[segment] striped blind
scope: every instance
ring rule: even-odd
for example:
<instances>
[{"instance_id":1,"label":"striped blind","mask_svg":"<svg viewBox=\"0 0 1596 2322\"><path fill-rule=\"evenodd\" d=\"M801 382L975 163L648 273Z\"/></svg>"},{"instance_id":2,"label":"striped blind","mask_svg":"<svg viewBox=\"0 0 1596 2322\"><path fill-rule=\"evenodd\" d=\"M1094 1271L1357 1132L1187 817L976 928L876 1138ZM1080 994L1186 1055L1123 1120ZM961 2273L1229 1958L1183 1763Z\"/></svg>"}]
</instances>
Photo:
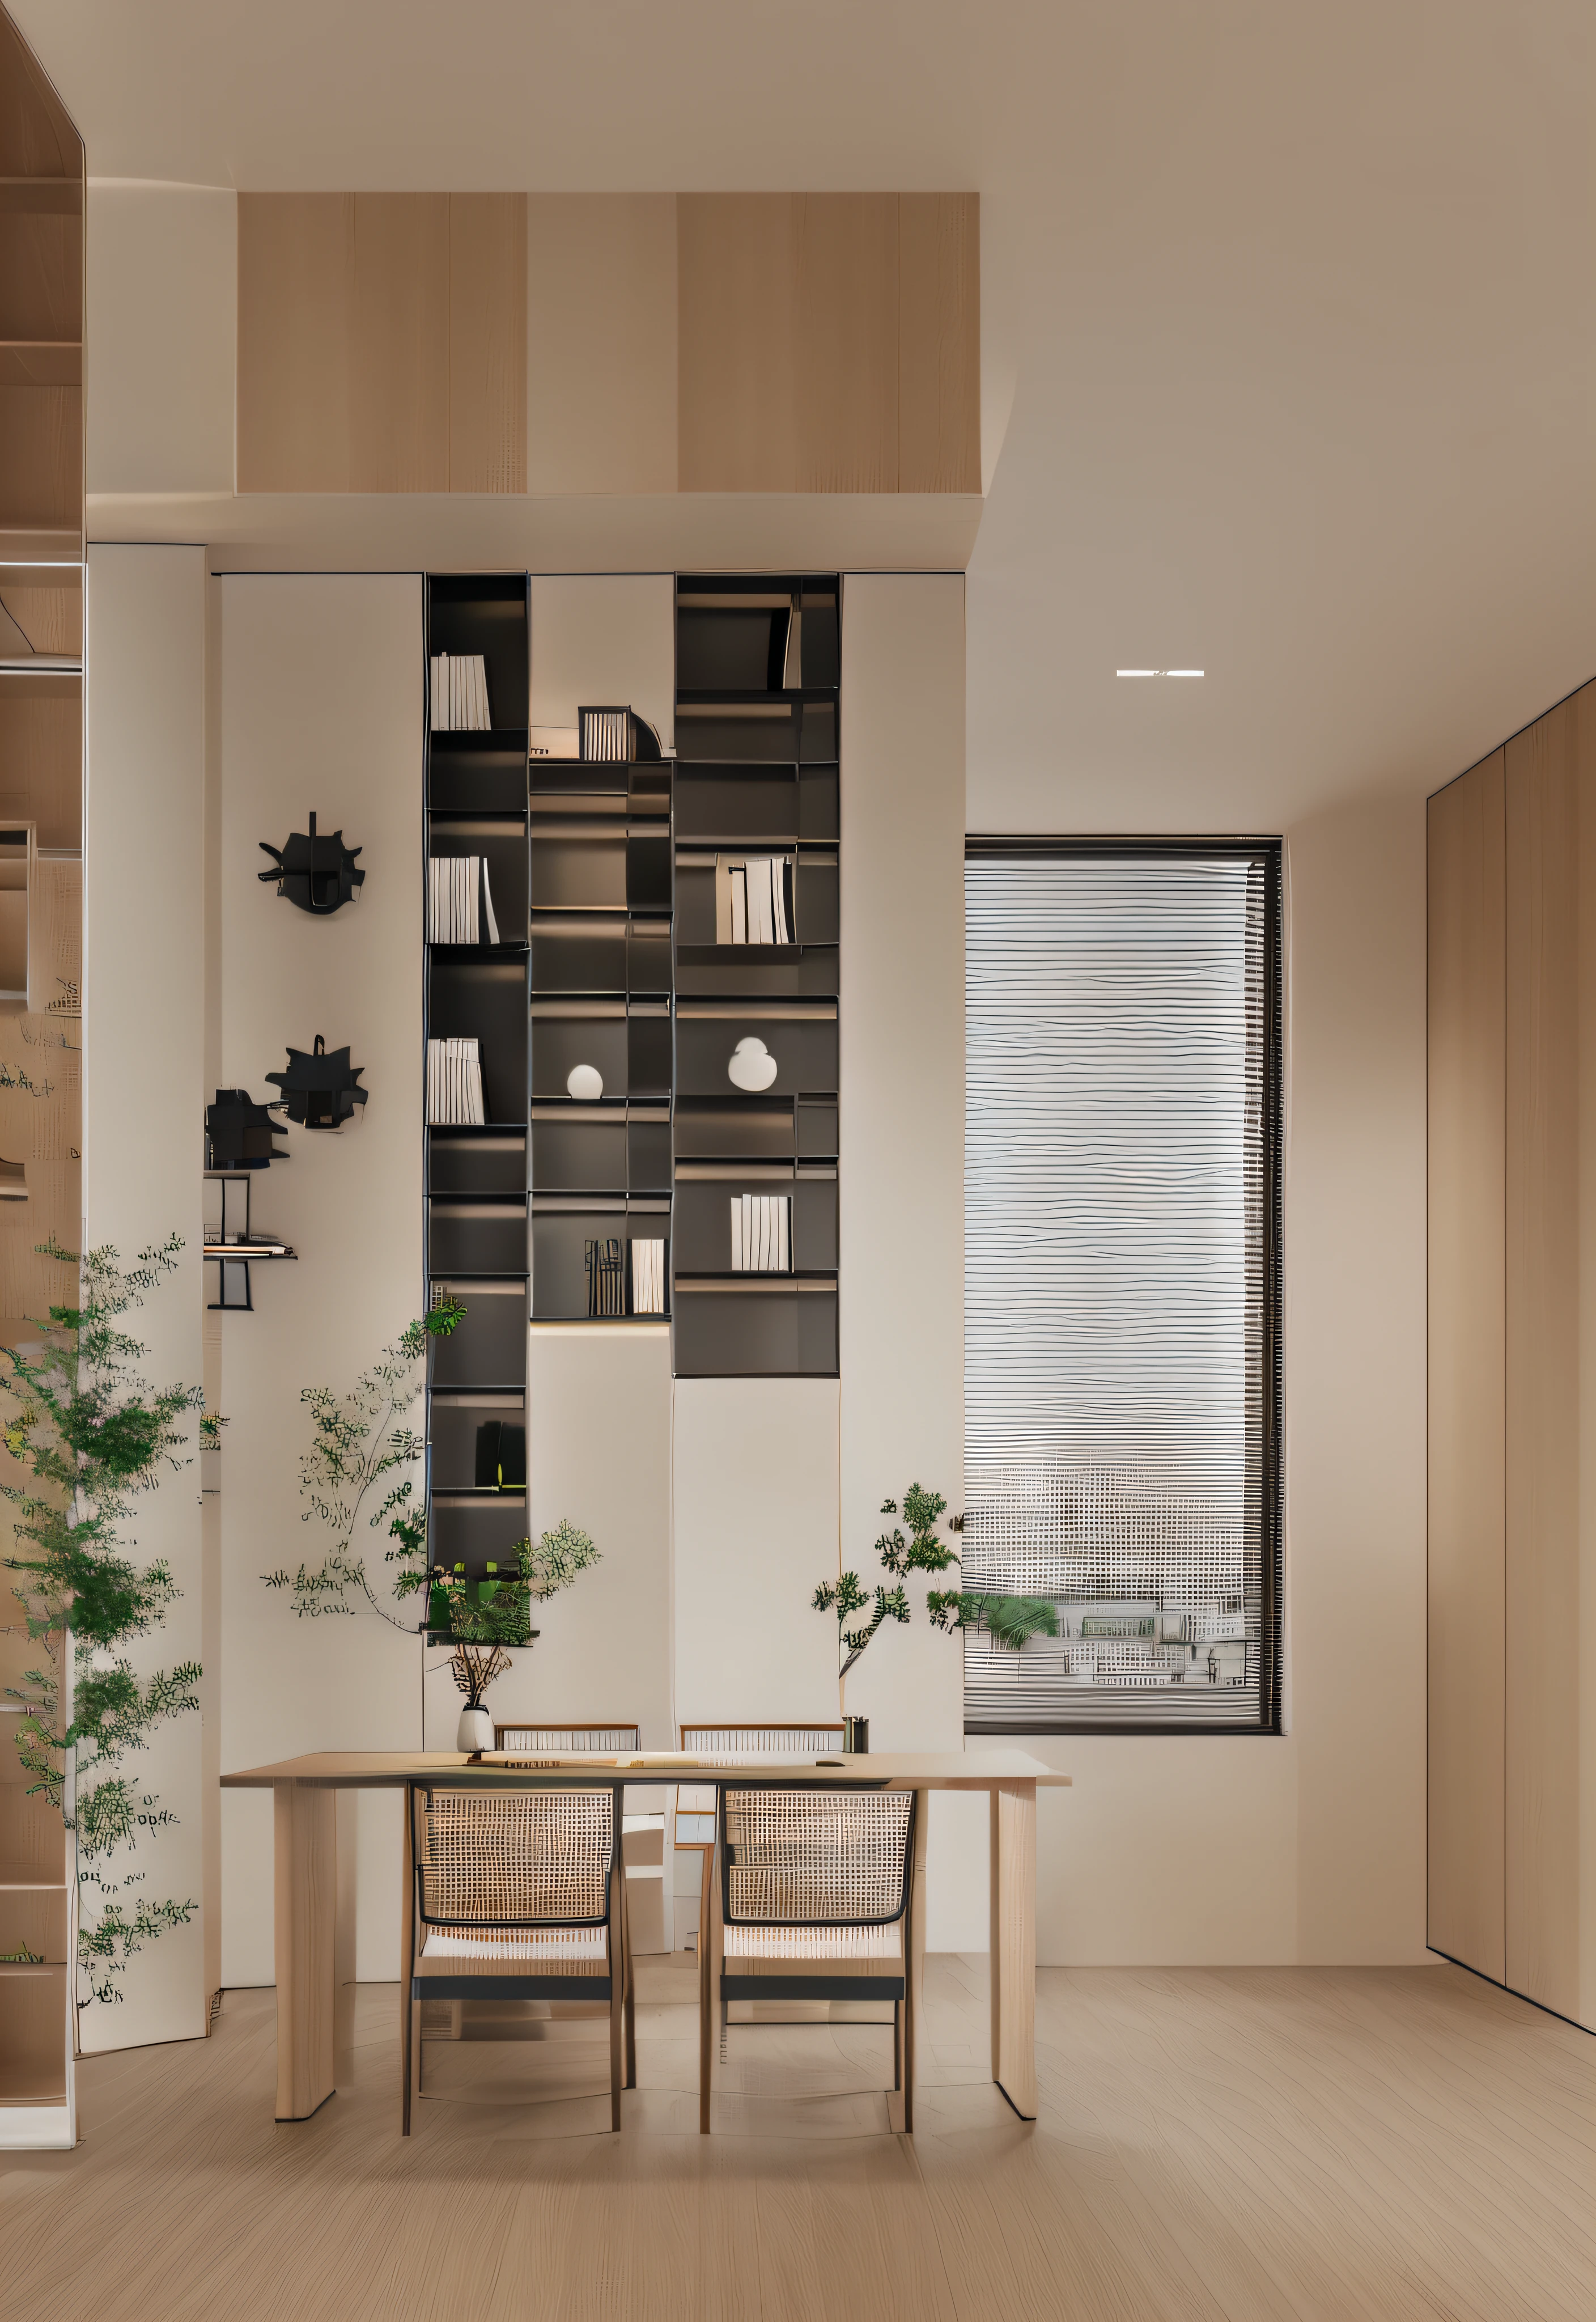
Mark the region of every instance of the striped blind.
<instances>
[{"instance_id":1,"label":"striped blind","mask_svg":"<svg viewBox=\"0 0 1596 2322\"><path fill-rule=\"evenodd\" d=\"M965 1642L965 1730L980 1733L1081 1730L1273 1729L1278 1700L1279 846L971 841L966 868L967 963L965 1587L1052 1600L1061 1632L1008 1652L977 1631Z\"/></svg>"}]
</instances>

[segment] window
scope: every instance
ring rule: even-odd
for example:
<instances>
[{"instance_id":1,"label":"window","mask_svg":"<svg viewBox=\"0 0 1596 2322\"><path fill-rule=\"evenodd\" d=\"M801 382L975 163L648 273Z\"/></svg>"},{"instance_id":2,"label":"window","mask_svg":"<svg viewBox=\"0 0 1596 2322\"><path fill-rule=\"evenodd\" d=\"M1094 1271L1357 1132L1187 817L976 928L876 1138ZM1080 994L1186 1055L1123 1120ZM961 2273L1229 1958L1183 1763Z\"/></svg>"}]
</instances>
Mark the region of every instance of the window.
<instances>
[{"instance_id":1,"label":"window","mask_svg":"<svg viewBox=\"0 0 1596 2322\"><path fill-rule=\"evenodd\" d=\"M1071 842L971 838L967 848L966 1390L964 1587L990 1595L1044 1600L1058 1626L1008 1650L982 1626L965 1634L965 1726L970 1732L1278 1729L1280 1647L1280 853L1278 842Z\"/></svg>"}]
</instances>

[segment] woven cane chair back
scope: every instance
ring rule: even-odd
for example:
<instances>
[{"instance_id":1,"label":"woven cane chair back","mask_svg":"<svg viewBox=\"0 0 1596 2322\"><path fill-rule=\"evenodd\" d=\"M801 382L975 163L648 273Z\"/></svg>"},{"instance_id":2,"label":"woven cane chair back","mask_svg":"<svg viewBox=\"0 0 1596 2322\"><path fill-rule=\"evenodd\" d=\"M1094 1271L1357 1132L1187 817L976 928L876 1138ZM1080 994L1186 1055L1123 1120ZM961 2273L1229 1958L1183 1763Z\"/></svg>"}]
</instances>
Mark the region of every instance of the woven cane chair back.
<instances>
[{"instance_id":1,"label":"woven cane chair back","mask_svg":"<svg viewBox=\"0 0 1596 2322\"><path fill-rule=\"evenodd\" d=\"M423 1792L418 1867L421 1918L429 1924L460 1927L597 1926L606 1921L618 1825L616 1791L607 1788L494 1791L435 1788Z\"/></svg>"},{"instance_id":2,"label":"woven cane chair back","mask_svg":"<svg viewBox=\"0 0 1596 2322\"><path fill-rule=\"evenodd\" d=\"M513 1724L495 1725L495 1749L500 1751L547 1753L612 1753L636 1752L640 1748L640 1728L636 1723L597 1723L579 1725Z\"/></svg>"},{"instance_id":3,"label":"woven cane chair back","mask_svg":"<svg viewBox=\"0 0 1596 2322\"><path fill-rule=\"evenodd\" d=\"M724 1800L723 1879L724 1917L727 1925L880 1926L899 1919L907 1907L916 1796L910 1792L727 1786Z\"/></svg>"},{"instance_id":4,"label":"woven cane chair back","mask_svg":"<svg viewBox=\"0 0 1596 2322\"><path fill-rule=\"evenodd\" d=\"M840 1752L844 1730L841 1720L807 1724L752 1724L726 1722L718 1723L684 1723L679 1728L681 1750L731 1755L766 1754L792 1758Z\"/></svg>"}]
</instances>

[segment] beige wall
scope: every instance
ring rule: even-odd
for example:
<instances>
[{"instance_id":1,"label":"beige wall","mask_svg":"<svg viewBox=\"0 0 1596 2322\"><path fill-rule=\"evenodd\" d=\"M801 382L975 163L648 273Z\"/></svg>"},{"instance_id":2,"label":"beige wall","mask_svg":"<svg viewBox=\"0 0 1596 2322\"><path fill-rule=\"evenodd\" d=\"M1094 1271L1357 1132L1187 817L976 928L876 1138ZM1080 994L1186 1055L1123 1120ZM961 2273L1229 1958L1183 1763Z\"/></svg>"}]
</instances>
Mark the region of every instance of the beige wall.
<instances>
[{"instance_id":1,"label":"beige wall","mask_svg":"<svg viewBox=\"0 0 1596 2322\"><path fill-rule=\"evenodd\" d=\"M265 1100L287 1044L349 1046L371 1094L361 1117L342 1135L288 1130L289 1160L263 1172L254 1193L258 1224L287 1239L298 1261L255 1270L255 1312L223 1316L222 1407L230 1419L222 1458L223 1760L234 1769L316 1748L416 1747L422 1739L422 1678L418 1641L368 1616L300 1621L260 1576L322 1552L321 1528L302 1523L296 1459L307 1438L301 1389L322 1383L341 1393L419 1310L423 1294L421 1009L422 581L414 576L237 576L222 580L220 913L222 1079ZM223 1798L223 1979L230 1984L271 1981L270 1797L228 1792ZM259 882L263 839L280 845L314 806L324 831L342 827L368 875L357 900L330 919L314 920ZM360 1860L358 1971L367 1977L396 1973L398 1821L393 1798L369 1795L339 1809L355 1826ZM367 1536L378 1564L386 1539Z\"/></svg>"},{"instance_id":2,"label":"beige wall","mask_svg":"<svg viewBox=\"0 0 1596 2322\"><path fill-rule=\"evenodd\" d=\"M1073 1789L1044 1798L1040 1817L1038 1957L1053 1963L1412 1962L1425 1957L1424 1622L1425 1618L1425 1007L1423 800L1354 798L1287 818L1287 1127L1285 1233L1287 1734L1278 1739L1040 1737L1031 1746L1075 1778ZM1267 828L1267 800L1255 794L1181 800L1178 773L1136 800L1108 781L999 763L973 748L968 819L975 830Z\"/></svg>"},{"instance_id":3,"label":"beige wall","mask_svg":"<svg viewBox=\"0 0 1596 2322\"><path fill-rule=\"evenodd\" d=\"M238 197L229 188L91 178L88 185L87 229L86 489L140 494L232 491L233 487Z\"/></svg>"},{"instance_id":4,"label":"beige wall","mask_svg":"<svg viewBox=\"0 0 1596 2322\"><path fill-rule=\"evenodd\" d=\"M185 1244L177 1269L124 1325L148 1349L137 1368L152 1382L202 1383L202 1194L195 1155L203 1104L205 574L201 548L96 546L88 551L85 963L84 1224L88 1245L114 1244L125 1263L175 1231ZM125 1768L177 1820L97 1865L108 1879L139 1875L147 1897L205 1901L203 1765L219 1707L216 1668L206 1667L201 1714L169 1721ZM205 1922L199 1912L142 1952L123 1979L123 2002L84 2010L80 2034L87 2051L201 2035L205 2028ZM204 1655L199 1464L196 1458L138 1504L123 1531L140 1562L166 1559L180 1591L160 1628L129 1647L139 1676ZM197 1450L197 1420L184 1428L191 1455Z\"/></svg>"}]
</instances>

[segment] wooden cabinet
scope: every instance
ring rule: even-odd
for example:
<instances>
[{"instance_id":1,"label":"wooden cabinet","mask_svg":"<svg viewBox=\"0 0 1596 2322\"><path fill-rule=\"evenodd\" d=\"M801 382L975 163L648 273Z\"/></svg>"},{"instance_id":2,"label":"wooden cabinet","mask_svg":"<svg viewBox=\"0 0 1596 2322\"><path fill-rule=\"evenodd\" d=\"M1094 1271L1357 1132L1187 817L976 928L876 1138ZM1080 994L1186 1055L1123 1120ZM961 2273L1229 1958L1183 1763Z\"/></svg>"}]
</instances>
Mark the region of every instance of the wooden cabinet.
<instances>
[{"instance_id":1,"label":"wooden cabinet","mask_svg":"<svg viewBox=\"0 0 1596 2322\"><path fill-rule=\"evenodd\" d=\"M1581 1734L1596 1729L1596 1672L1582 1642L1596 1598L1596 684L1563 702L1429 801L1429 1932L1432 1946L1562 2015L1596 2028L1596 1761Z\"/></svg>"}]
</instances>

